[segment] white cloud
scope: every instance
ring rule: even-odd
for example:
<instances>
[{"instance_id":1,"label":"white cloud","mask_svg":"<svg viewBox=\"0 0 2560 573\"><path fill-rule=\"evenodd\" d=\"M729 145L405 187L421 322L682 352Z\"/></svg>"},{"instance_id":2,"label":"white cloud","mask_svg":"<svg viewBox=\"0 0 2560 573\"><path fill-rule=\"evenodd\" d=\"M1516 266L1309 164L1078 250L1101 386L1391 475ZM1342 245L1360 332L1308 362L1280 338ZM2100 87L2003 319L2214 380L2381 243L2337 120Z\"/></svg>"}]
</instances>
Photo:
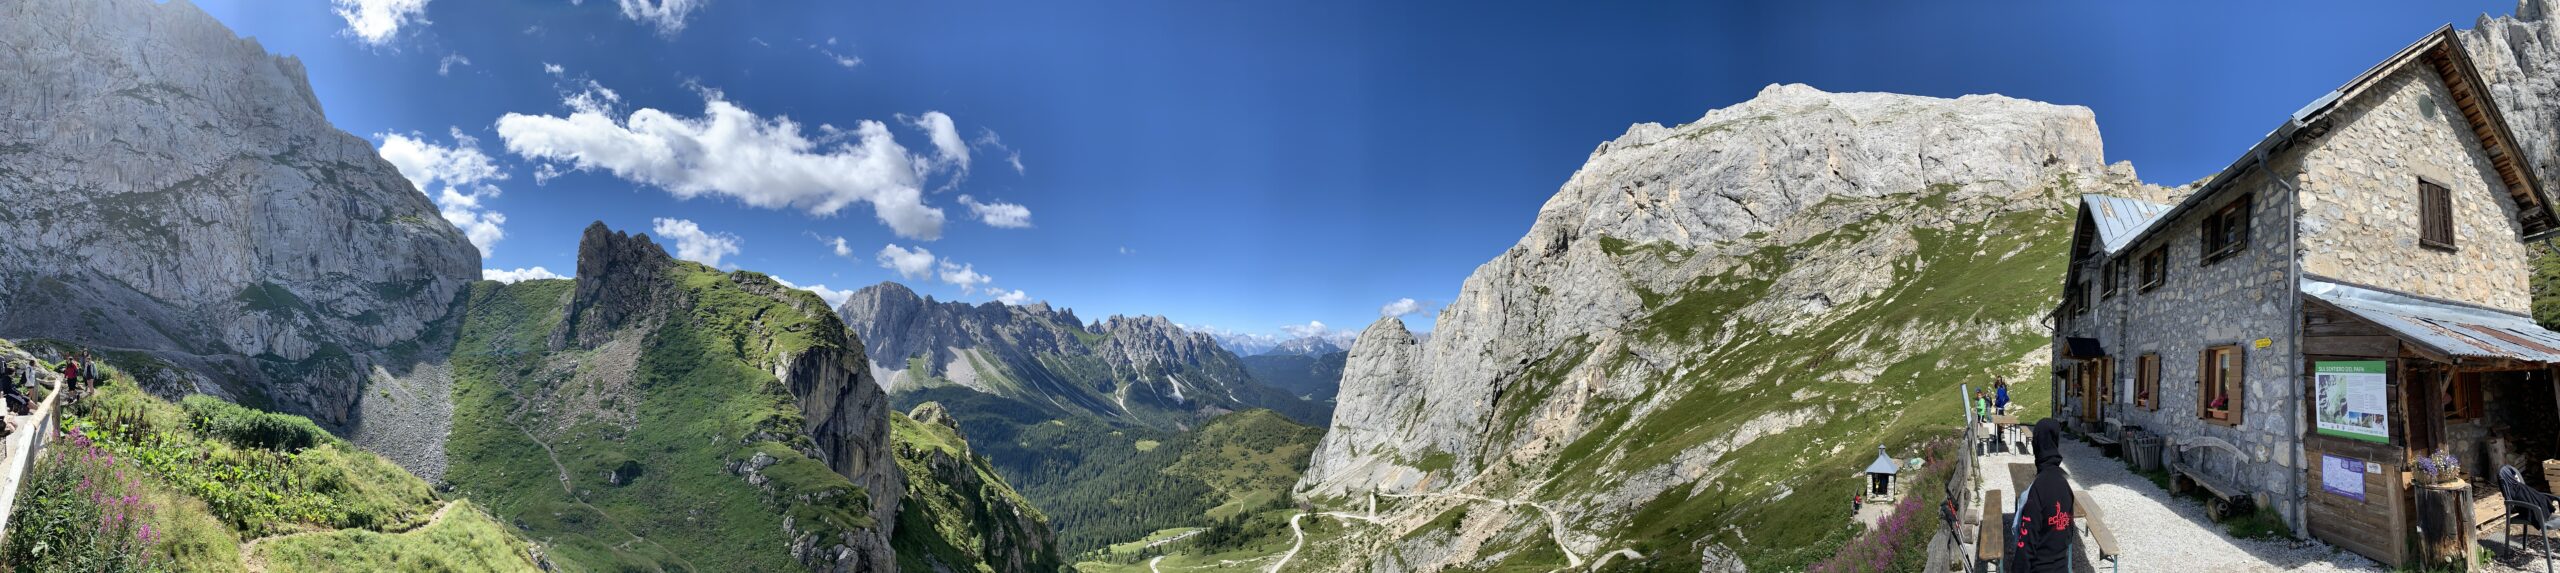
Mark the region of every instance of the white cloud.
<instances>
[{"instance_id":1,"label":"white cloud","mask_svg":"<svg viewBox=\"0 0 2560 573\"><path fill-rule=\"evenodd\" d=\"M826 49L817 50L822 53L839 66L849 69L858 67L864 61L860 58L855 56L850 56Z\"/></svg>"},{"instance_id":2,"label":"white cloud","mask_svg":"<svg viewBox=\"0 0 2560 573\"><path fill-rule=\"evenodd\" d=\"M1130 255L1134 255L1138 251L1126 246L1122 246L1118 248L1118 253L1125 256Z\"/></svg>"},{"instance_id":3,"label":"white cloud","mask_svg":"<svg viewBox=\"0 0 2560 573\"><path fill-rule=\"evenodd\" d=\"M990 291L994 293L994 300L1003 304L1014 306L1019 306L1029 301L1030 297L1023 291L1017 289L1008 292L1002 291Z\"/></svg>"},{"instance_id":4,"label":"white cloud","mask_svg":"<svg viewBox=\"0 0 2560 573\"><path fill-rule=\"evenodd\" d=\"M437 69L438 76L447 76L454 65L461 65L468 66L473 64L468 58L457 53L447 55L440 60Z\"/></svg>"},{"instance_id":5,"label":"white cloud","mask_svg":"<svg viewBox=\"0 0 2560 573\"><path fill-rule=\"evenodd\" d=\"M332 0L334 12L347 22L347 27L341 32L373 47L387 45L403 25L425 25L431 23L423 17L428 0Z\"/></svg>"},{"instance_id":6,"label":"white cloud","mask_svg":"<svg viewBox=\"0 0 2560 573\"><path fill-rule=\"evenodd\" d=\"M541 65L546 73L555 76L560 76L565 74L565 68L558 64L546 62Z\"/></svg>"},{"instance_id":7,"label":"white cloud","mask_svg":"<svg viewBox=\"0 0 2560 573\"><path fill-rule=\"evenodd\" d=\"M981 135L971 143L976 147L985 147L994 149L1005 154L1008 163L1019 175L1024 173L1025 169L1021 159L1021 153L1005 145L998 134L992 129L981 127Z\"/></svg>"},{"instance_id":8,"label":"white cloud","mask_svg":"<svg viewBox=\"0 0 2560 573\"><path fill-rule=\"evenodd\" d=\"M708 0L618 0L622 16L638 22L653 25L661 35L672 36L682 31L686 24L685 19L692 12L702 7Z\"/></svg>"},{"instance_id":9,"label":"white cloud","mask_svg":"<svg viewBox=\"0 0 2560 573\"><path fill-rule=\"evenodd\" d=\"M960 264L944 259L938 264L939 270L938 276L943 282L959 287L964 294L973 294L978 287L986 285L992 281L991 277L974 271L974 265Z\"/></svg>"},{"instance_id":10,"label":"white cloud","mask_svg":"<svg viewBox=\"0 0 2560 573\"><path fill-rule=\"evenodd\" d=\"M1382 316L1403 316L1412 314L1422 311L1423 304L1411 298L1400 298L1381 307L1380 312Z\"/></svg>"},{"instance_id":11,"label":"white cloud","mask_svg":"<svg viewBox=\"0 0 2560 573\"><path fill-rule=\"evenodd\" d=\"M1000 228L1027 228L1032 226L1030 209L1018 204L1001 202L981 203L974 200L971 196L961 195L958 201L967 206L978 219L987 225Z\"/></svg>"},{"instance_id":12,"label":"white cloud","mask_svg":"<svg viewBox=\"0 0 2560 573\"><path fill-rule=\"evenodd\" d=\"M452 127L448 132L454 143L449 146L433 144L417 134L381 133L378 154L394 166L422 193L427 193L438 207L440 216L460 229L485 258L491 256L495 243L503 238L504 215L489 209L482 201L499 197L503 191L492 182L508 179L492 160L478 149L476 139ZM439 185L443 185L441 191L428 193Z\"/></svg>"},{"instance_id":13,"label":"white cloud","mask_svg":"<svg viewBox=\"0 0 2560 573\"><path fill-rule=\"evenodd\" d=\"M727 196L757 207L801 209L812 215L831 215L855 202L868 202L876 217L901 237L922 240L939 239L944 218L942 209L925 205L918 159L896 141L884 122L862 121L850 134L851 141L839 144L804 138L799 125L785 117L764 118L722 99L716 90L702 90L707 108L700 117L685 118L647 107L617 118L618 95L591 82L588 89L563 98L571 113L565 116L505 114L495 126L509 151L525 158L566 163L577 170L600 169L630 181L657 186L683 199L709 195Z\"/></svg>"},{"instance_id":14,"label":"white cloud","mask_svg":"<svg viewBox=\"0 0 2560 573\"><path fill-rule=\"evenodd\" d=\"M969 168L971 163L970 147L959 134L955 123L948 115L938 111L929 111L919 116L898 116L902 121L926 133L937 153L928 167L955 167L964 174Z\"/></svg>"},{"instance_id":15,"label":"white cloud","mask_svg":"<svg viewBox=\"0 0 2560 573\"><path fill-rule=\"evenodd\" d=\"M828 244L836 256L843 257L851 257L853 252L845 238L841 237L822 238L822 242Z\"/></svg>"},{"instance_id":16,"label":"white cloud","mask_svg":"<svg viewBox=\"0 0 2560 573\"><path fill-rule=\"evenodd\" d=\"M1323 336L1330 331L1329 327L1320 321L1311 321L1304 325L1284 325L1280 329L1293 338L1299 338Z\"/></svg>"},{"instance_id":17,"label":"white cloud","mask_svg":"<svg viewBox=\"0 0 2560 573\"><path fill-rule=\"evenodd\" d=\"M483 269L483 278L487 280L493 280L505 283L512 283L529 280L558 279L569 278L550 271L539 266L528 268L521 268L512 270L488 269Z\"/></svg>"},{"instance_id":18,"label":"white cloud","mask_svg":"<svg viewBox=\"0 0 2560 573\"><path fill-rule=\"evenodd\" d=\"M894 244L884 246L875 256L881 267L893 270L903 277L913 280L930 276L936 257L927 250L921 247L910 250L902 248Z\"/></svg>"},{"instance_id":19,"label":"white cloud","mask_svg":"<svg viewBox=\"0 0 2560 573\"><path fill-rule=\"evenodd\" d=\"M777 276L772 276L774 280L787 287L811 292L827 302L830 307L841 307L855 291L831 289L822 284L815 284L803 286Z\"/></svg>"},{"instance_id":20,"label":"white cloud","mask_svg":"<svg viewBox=\"0 0 2560 573\"><path fill-rule=\"evenodd\" d=\"M739 253L742 240L734 234L705 232L695 223L689 220L666 218L653 218L653 232L659 239L673 241L677 248L677 258L695 261L720 269L722 257Z\"/></svg>"}]
</instances>

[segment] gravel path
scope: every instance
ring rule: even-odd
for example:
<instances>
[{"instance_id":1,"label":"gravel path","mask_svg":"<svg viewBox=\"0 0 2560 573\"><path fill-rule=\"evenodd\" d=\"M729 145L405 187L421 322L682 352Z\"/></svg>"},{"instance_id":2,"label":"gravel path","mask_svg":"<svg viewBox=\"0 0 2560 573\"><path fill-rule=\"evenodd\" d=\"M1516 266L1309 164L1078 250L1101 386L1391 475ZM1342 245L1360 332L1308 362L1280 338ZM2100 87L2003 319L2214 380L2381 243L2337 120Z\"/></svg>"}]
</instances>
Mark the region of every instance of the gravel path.
<instances>
[{"instance_id":1,"label":"gravel path","mask_svg":"<svg viewBox=\"0 0 2560 573\"><path fill-rule=\"evenodd\" d=\"M2097 500L2122 552L2121 571L2195 573L2282 571L2317 572L2384 572L2385 568L2365 558L2316 541L2260 541L2235 539L2207 518L2199 502L2175 498L2145 478L2132 473L2121 461L2103 457L2096 449L2071 440L2064 441L2064 465L2074 483ZM2006 466L2011 463L2033 463L2028 455L2000 454L1980 458L1983 490L2002 490L2004 503L2016 503ZM2095 548L2084 545L2089 561L2095 562Z\"/></svg>"}]
</instances>

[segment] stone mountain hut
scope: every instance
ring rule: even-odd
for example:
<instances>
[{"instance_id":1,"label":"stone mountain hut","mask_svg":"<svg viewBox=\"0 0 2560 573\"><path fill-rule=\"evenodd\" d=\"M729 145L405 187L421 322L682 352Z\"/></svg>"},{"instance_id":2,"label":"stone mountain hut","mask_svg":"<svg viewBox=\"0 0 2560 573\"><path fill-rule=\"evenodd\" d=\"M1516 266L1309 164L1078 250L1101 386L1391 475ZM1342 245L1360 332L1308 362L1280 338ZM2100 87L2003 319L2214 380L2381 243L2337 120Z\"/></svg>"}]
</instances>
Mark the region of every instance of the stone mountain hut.
<instances>
[{"instance_id":1,"label":"stone mountain hut","mask_svg":"<svg viewBox=\"0 0 2560 573\"><path fill-rule=\"evenodd\" d=\"M2552 367L2560 361L2560 336L2530 319L2529 246L2553 236L2560 222L2477 69L2450 27L2444 26L2291 115L2234 162L2171 204L2096 195L2082 197L2062 303L2053 313L2054 413L2079 432L2123 440L2156 435L2176 486L2212 494L2217 509L2263 508L2279 514L2295 531L2395 566L2414 562L2415 490L2425 482L2411 461L2439 448L2464 461L2474 487L2495 488L2495 467L2511 464L2537 475L2541 461L2560 457L2560 421Z\"/></svg>"}]
</instances>

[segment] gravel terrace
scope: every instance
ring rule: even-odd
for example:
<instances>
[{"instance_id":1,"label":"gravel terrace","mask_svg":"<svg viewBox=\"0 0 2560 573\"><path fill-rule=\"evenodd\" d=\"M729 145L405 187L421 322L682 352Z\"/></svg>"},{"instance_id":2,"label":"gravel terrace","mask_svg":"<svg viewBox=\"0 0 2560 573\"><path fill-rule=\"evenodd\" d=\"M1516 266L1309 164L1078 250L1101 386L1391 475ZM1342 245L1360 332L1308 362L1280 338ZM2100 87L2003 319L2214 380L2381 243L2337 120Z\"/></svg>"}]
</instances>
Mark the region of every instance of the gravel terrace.
<instances>
[{"instance_id":1,"label":"gravel terrace","mask_svg":"<svg viewBox=\"0 0 2560 573\"><path fill-rule=\"evenodd\" d=\"M2387 569L2363 557L2314 541L2259 541L2235 539L2206 517L2202 505L2194 500L2175 499L2147 479L2131 472L2121 461L2104 457L2096 449L2067 438L2064 445L2065 467L2074 483L2097 500L2122 552L2121 570L2128 573L2143 572L2205 573L2275 571L2327 572L2383 572ZM1981 487L1976 489L1976 501L1984 490L2001 489L2004 503L2015 503L2006 466L2011 463L2033 463L2029 455L1997 454L1981 457ZM2097 563L2095 548L2083 544L2088 563Z\"/></svg>"}]
</instances>

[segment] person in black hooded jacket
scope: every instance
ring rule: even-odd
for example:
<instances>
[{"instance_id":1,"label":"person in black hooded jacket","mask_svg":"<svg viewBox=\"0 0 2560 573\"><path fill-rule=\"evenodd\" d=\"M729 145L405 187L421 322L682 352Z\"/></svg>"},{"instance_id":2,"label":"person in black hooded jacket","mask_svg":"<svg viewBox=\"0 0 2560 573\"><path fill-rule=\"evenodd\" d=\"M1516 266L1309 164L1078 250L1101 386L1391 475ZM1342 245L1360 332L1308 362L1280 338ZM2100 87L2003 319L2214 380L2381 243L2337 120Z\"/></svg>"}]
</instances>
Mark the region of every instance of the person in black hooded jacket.
<instances>
[{"instance_id":1,"label":"person in black hooded jacket","mask_svg":"<svg viewBox=\"0 0 2560 573\"><path fill-rule=\"evenodd\" d=\"M2072 571L2077 558L2076 502L2065 470L2061 466L2060 422L2048 417L2033 426L2032 437L2037 473L2029 488L2020 495L2021 502L2009 527L2011 546L2006 549L2008 563L2003 568L2004 573L2039 573Z\"/></svg>"}]
</instances>

